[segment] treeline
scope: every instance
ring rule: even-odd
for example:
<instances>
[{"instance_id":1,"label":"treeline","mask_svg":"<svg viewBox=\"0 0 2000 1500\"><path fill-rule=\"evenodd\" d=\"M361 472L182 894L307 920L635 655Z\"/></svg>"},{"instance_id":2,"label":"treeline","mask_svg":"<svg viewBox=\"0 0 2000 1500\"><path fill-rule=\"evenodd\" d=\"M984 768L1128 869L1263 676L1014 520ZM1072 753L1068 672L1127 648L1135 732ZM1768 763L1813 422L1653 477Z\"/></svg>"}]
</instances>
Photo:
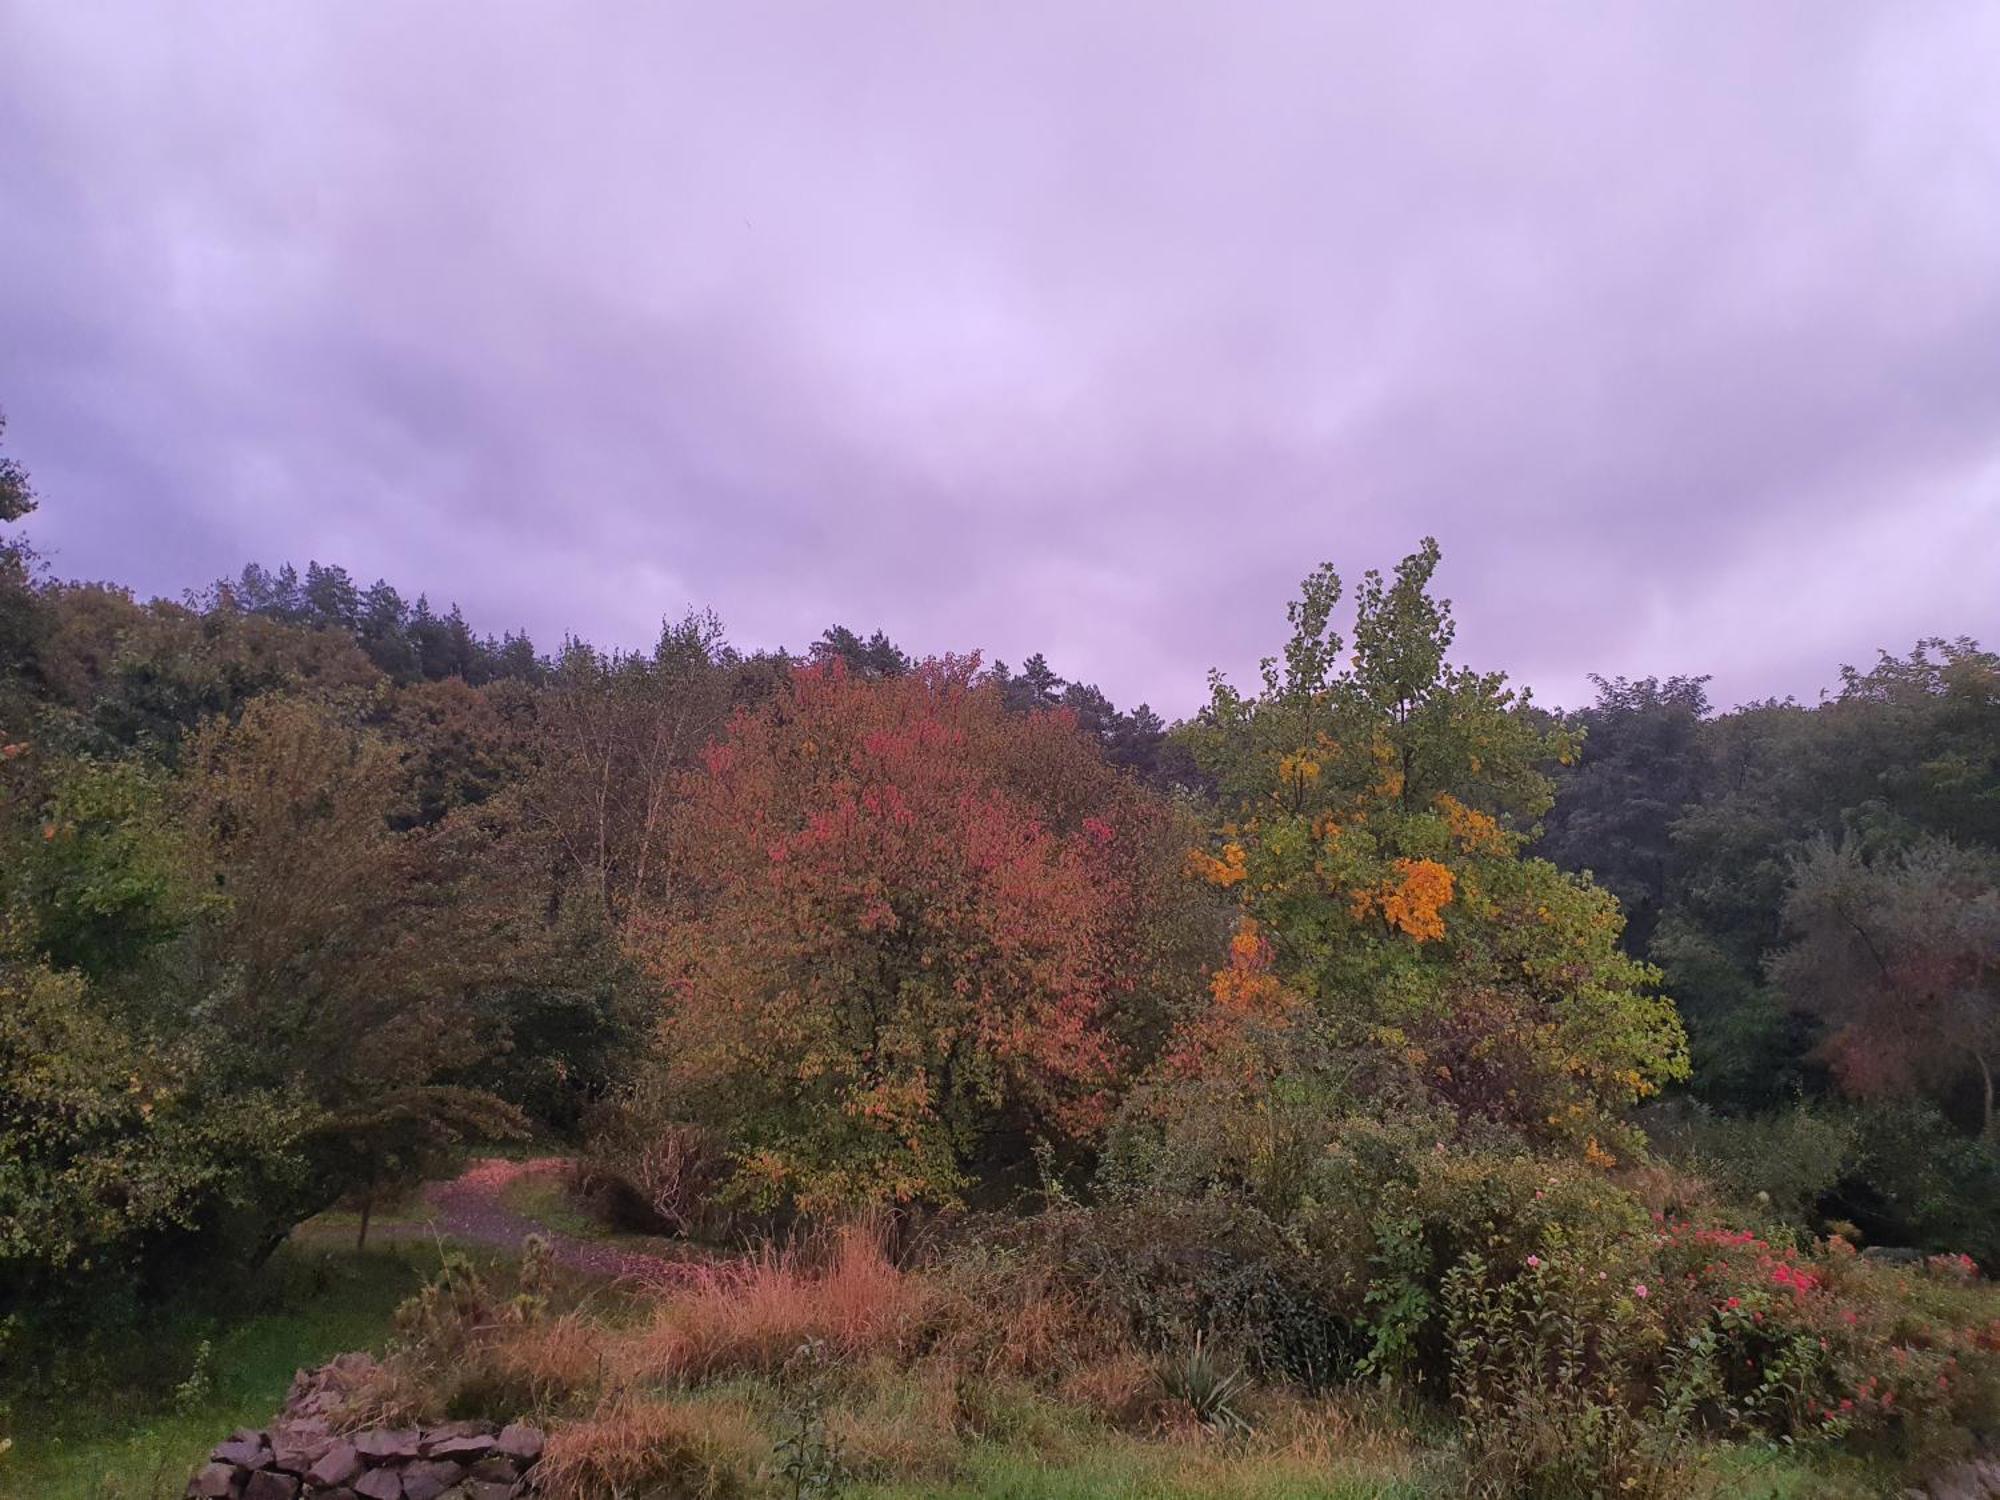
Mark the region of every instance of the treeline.
<instances>
[{"instance_id":1,"label":"treeline","mask_svg":"<svg viewBox=\"0 0 2000 1500\"><path fill-rule=\"evenodd\" d=\"M116 585L52 580L22 534L0 541L0 1317L61 1318L173 1289L199 1264L254 1264L300 1219L420 1176L465 1139L576 1131L651 1049L661 1002L645 954L688 878L690 792L730 719L770 711L800 673L832 673L869 689L929 679L888 640L835 626L804 653L739 653L705 614L669 622L650 651L603 651L573 639L545 656L523 635L475 636L456 608L441 614L381 583L361 590L337 567L257 569L182 601L142 600ZM1013 724L1046 717L1081 754L1159 779L1175 761L1157 715L1119 710L1088 685L1065 683L1037 656L1021 671L969 669L964 685ZM24 470L0 468L5 521L28 518L36 499Z\"/></svg>"},{"instance_id":2,"label":"treeline","mask_svg":"<svg viewBox=\"0 0 2000 1500\"><path fill-rule=\"evenodd\" d=\"M1540 847L1557 863L1591 873L1622 902L1629 950L1659 966L1689 1032L1693 1064L1686 1106L1653 1122L1663 1139L1703 1156L1711 1168L1777 1198L1794 1217L1850 1218L1876 1237L2000 1256L2000 1179L1991 1082L2000 1051L2000 658L1967 639L1935 639L1840 674L1837 687L1817 705L1766 701L1715 714L1702 677L1600 682L1597 703L1567 719L1585 737L1578 765L1561 774Z\"/></svg>"},{"instance_id":3,"label":"treeline","mask_svg":"<svg viewBox=\"0 0 2000 1500\"><path fill-rule=\"evenodd\" d=\"M461 616L327 567L256 569L180 603L48 578L15 534L0 556L0 1308L16 1317L157 1294L205 1263L252 1263L304 1217L420 1176L467 1139L548 1130L641 1148L672 1138L719 1199L775 1212L858 1202L964 1200L1057 1178L1106 1192L1240 1193L1275 1224L1402 1187L1417 1140L1475 1183L1512 1151L1602 1174L1678 1152L1804 1225L1852 1216L1876 1236L2000 1252L1990 1105L2000 959L1993 862L2000 845L2000 673L1972 643L1933 644L1845 677L1829 702L1710 712L1700 678L1606 684L1593 708L1557 715L1457 662L1433 543L1354 592L1350 632L1335 628L1345 585L1329 568L1308 576L1281 653L1174 729L1030 658L1019 671L955 657L916 660L884 636L834 627L803 653L737 651L712 616L688 614L642 652L476 635ZM1373 1131L1400 1165L1372 1185L1324 1176ZM24 473L0 467L0 517L19 523L35 500Z\"/></svg>"},{"instance_id":4,"label":"treeline","mask_svg":"<svg viewBox=\"0 0 2000 1500\"><path fill-rule=\"evenodd\" d=\"M312 562L302 576L290 563L273 570L251 563L236 579L220 582L187 604L197 614L238 612L352 639L369 661L396 686L456 679L476 687L507 679L533 684L548 682L566 656L588 645L569 639L555 656L540 655L526 632L475 636L455 603L440 616L422 593L412 606L393 585L381 580L362 590L343 567ZM1119 709L1095 685L1063 679L1038 652L1016 673L996 659L985 672L1014 711L1061 708L1074 715L1082 732L1100 743L1111 762L1155 779L1190 776L1193 768L1167 744L1167 724L1145 703L1129 711ZM834 625L800 655L778 650L760 658L768 662L839 660L858 677L876 681L907 675L916 661L878 629L866 637L843 625Z\"/></svg>"}]
</instances>

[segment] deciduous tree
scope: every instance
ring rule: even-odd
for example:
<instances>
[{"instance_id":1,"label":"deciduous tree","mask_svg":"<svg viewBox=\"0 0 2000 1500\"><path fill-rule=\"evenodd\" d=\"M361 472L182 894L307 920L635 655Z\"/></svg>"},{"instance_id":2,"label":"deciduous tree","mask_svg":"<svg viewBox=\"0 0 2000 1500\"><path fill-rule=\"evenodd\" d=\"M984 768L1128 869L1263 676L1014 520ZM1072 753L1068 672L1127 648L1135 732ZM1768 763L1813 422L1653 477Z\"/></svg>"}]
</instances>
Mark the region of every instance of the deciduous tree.
<instances>
[{"instance_id":1,"label":"deciduous tree","mask_svg":"<svg viewBox=\"0 0 2000 1500\"><path fill-rule=\"evenodd\" d=\"M837 660L798 669L763 709L739 715L688 784L689 917L656 930L653 962L666 990L659 1037L665 1069L693 1116L719 1124L740 1148L741 1182L770 1196L816 1203L948 1198L964 1185L969 1164L1003 1138L1089 1139L1105 1121L1131 1058L1124 1022L1137 1024L1144 1006L1120 1009L1142 983L1135 904L1151 894L1145 861L1160 863L1162 806L1108 766L1062 713L1011 714L971 659L925 661L905 676L865 682Z\"/></svg>"}]
</instances>

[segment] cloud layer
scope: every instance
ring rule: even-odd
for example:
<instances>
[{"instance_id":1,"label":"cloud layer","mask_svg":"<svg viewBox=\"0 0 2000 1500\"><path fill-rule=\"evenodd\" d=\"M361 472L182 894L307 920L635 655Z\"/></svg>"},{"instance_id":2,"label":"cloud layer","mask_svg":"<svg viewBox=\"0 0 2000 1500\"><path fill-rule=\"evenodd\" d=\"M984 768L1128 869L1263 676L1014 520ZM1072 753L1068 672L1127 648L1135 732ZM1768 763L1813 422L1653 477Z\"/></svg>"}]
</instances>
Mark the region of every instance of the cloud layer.
<instances>
[{"instance_id":1,"label":"cloud layer","mask_svg":"<svg viewBox=\"0 0 2000 1500\"><path fill-rule=\"evenodd\" d=\"M689 601L716 607L742 643L801 645L834 619L924 648L1046 653L1066 674L1184 713L1212 664L1241 674L1278 641L1288 591L1322 557L1356 573L1439 535L1466 656L1574 703L1588 673L1714 672L1719 699L1817 691L1837 664L1935 632L2000 637L2000 19L1989 4L1448 5L1417 10L1324 4L688 5L9 6L0 8L0 404L48 502L35 530L64 571L171 593L257 560L322 558L462 602L475 625L637 644Z\"/></svg>"}]
</instances>

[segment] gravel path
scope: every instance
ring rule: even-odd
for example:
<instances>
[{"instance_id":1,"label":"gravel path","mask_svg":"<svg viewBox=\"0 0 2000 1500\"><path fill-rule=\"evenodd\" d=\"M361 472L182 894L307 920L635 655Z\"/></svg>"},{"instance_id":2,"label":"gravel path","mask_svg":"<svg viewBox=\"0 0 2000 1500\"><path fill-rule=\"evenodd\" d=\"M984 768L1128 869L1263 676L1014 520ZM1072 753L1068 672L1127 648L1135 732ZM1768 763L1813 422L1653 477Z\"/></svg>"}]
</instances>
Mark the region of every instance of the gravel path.
<instances>
[{"instance_id":1,"label":"gravel path","mask_svg":"<svg viewBox=\"0 0 2000 1500\"><path fill-rule=\"evenodd\" d=\"M528 1234L540 1235L550 1243L556 1264L590 1275L655 1285L684 1282L702 1273L707 1263L699 1259L651 1253L563 1232L506 1207L500 1200L502 1189L525 1176L563 1173L571 1165L566 1158L552 1157L518 1161L496 1158L475 1159L455 1180L427 1184L421 1193L438 1230L456 1239L517 1252Z\"/></svg>"}]
</instances>

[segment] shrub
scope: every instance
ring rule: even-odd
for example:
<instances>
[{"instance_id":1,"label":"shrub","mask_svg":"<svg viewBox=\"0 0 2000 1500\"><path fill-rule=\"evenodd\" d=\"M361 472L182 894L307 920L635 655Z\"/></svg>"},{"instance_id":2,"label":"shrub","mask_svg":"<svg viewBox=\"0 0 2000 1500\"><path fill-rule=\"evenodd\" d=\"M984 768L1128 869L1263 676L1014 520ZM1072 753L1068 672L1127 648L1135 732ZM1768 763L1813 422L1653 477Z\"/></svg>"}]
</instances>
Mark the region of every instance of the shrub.
<instances>
[{"instance_id":1,"label":"shrub","mask_svg":"<svg viewBox=\"0 0 2000 1500\"><path fill-rule=\"evenodd\" d=\"M1855 1112L1857 1162L1836 1198L1839 1208L1878 1243L1907 1244L1928 1252L1968 1253L1983 1265L2000 1265L2000 1152L1990 1143L1965 1135L1929 1104L1911 1103L1870 1107Z\"/></svg>"},{"instance_id":2,"label":"shrub","mask_svg":"<svg viewBox=\"0 0 2000 1500\"><path fill-rule=\"evenodd\" d=\"M1714 1349L1716 1415L1731 1425L1780 1436L1836 1439L1920 1466L1969 1452L1975 1435L1991 1430L2000 1420L2000 1323L1991 1317L1990 1292L1966 1287L1957 1263L1948 1279L1927 1271L1869 1264L1838 1239L1804 1249L1770 1241L1748 1230L1669 1224L1659 1236L1659 1310L1689 1338L1704 1338Z\"/></svg>"},{"instance_id":3,"label":"shrub","mask_svg":"<svg viewBox=\"0 0 2000 1500\"><path fill-rule=\"evenodd\" d=\"M722 1142L706 1127L668 1119L643 1088L595 1111L590 1118L588 1147L577 1167L575 1185L579 1196L613 1226L640 1232L703 1238L726 1230L730 1216L717 1197L730 1169Z\"/></svg>"},{"instance_id":4,"label":"shrub","mask_svg":"<svg viewBox=\"0 0 2000 1500\"><path fill-rule=\"evenodd\" d=\"M1221 1432L1247 1432L1251 1425L1241 1408L1251 1384L1240 1367L1224 1361L1199 1333L1183 1351L1162 1360L1156 1368L1156 1382L1169 1411L1177 1410L1199 1425Z\"/></svg>"},{"instance_id":5,"label":"shrub","mask_svg":"<svg viewBox=\"0 0 2000 1500\"><path fill-rule=\"evenodd\" d=\"M1852 1116L1802 1105L1748 1120L1718 1117L1699 1104L1679 1101L1651 1112L1645 1124L1650 1138L1663 1153L1712 1180L1747 1212L1808 1228L1819 1224L1822 1205L1856 1163L1857 1131Z\"/></svg>"},{"instance_id":6,"label":"shrub","mask_svg":"<svg viewBox=\"0 0 2000 1500\"><path fill-rule=\"evenodd\" d=\"M1318 1387L1349 1375L1360 1352L1361 1288L1344 1283L1257 1209L1219 1197L1190 1202L1151 1197L1126 1203L1046 1213L1035 1220L992 1230L993 1239L1045 1276L1050 1286L1078 1299L1091 1316L1154 1351L1175 1349L1197 1335L1226 1338L1240 1348L1254 1371Z\"/></svg>"},{"instance_id":7,"label":"shrub","mask_svg":"<svg viewBox=\"0 0 2000 1500\"><path fill-rule=\"evenodd\" d=\"M1576 1252L1605 1252L1648 1232L1647 1218L1634 1197L1595 1168L1515 1147L1485 1147L1439 1138L1406 1122L1380 1122L1356 1117L1317 1166L1297 1230L1300 1240L1322 1263L1365 1285L1362 1368L1376 1374L1405 1376L1434 1391L1445 1373L1447 1350L1439 1298L1444 1277L1467 1256L1476 1255L1509 1275L1558 1244Z\"/></svg>"},{"instance_id":8,"label":"shrub","mask_svg":"<svg viewBox=\"0 0 2000 1500\"><path fill-rule=\"evenodd\" d=\"M1661 1359L1659 1320L1645 1312L1646 1284L1604 1280L1574 1262L1550 1263L1536 1255L1520 1275L1498 1277L1480 1256L1469 1255L1446 1276L1442 1291L1451 1349L1450 1382L1466 1462L1468 1495L1496 1500L1567 1500L1586 1495L1619 1495L1654 1500L1690 1495L1696 1484L1695 1420L1710 1373L1705 1347L1688 1345Z\"/></svg>"},{"instance_id":9,"label":"shrub","mask_svg":"<svg viewBox=\"0 0 2000 1500\"><path fill-rule=\"evenodd\" d=\"M480 1417L503 1421L541 1411L587 1384L596 1370L595 1340L578 1317L556 1315L554 1266L549 1244L538 1236L528 1237L510 1289L461 1252L446 1252L438 1272L394 1312L396 1338L379 1377L355 1405L379 1420Z\"/></svg>"}]
</instances>

